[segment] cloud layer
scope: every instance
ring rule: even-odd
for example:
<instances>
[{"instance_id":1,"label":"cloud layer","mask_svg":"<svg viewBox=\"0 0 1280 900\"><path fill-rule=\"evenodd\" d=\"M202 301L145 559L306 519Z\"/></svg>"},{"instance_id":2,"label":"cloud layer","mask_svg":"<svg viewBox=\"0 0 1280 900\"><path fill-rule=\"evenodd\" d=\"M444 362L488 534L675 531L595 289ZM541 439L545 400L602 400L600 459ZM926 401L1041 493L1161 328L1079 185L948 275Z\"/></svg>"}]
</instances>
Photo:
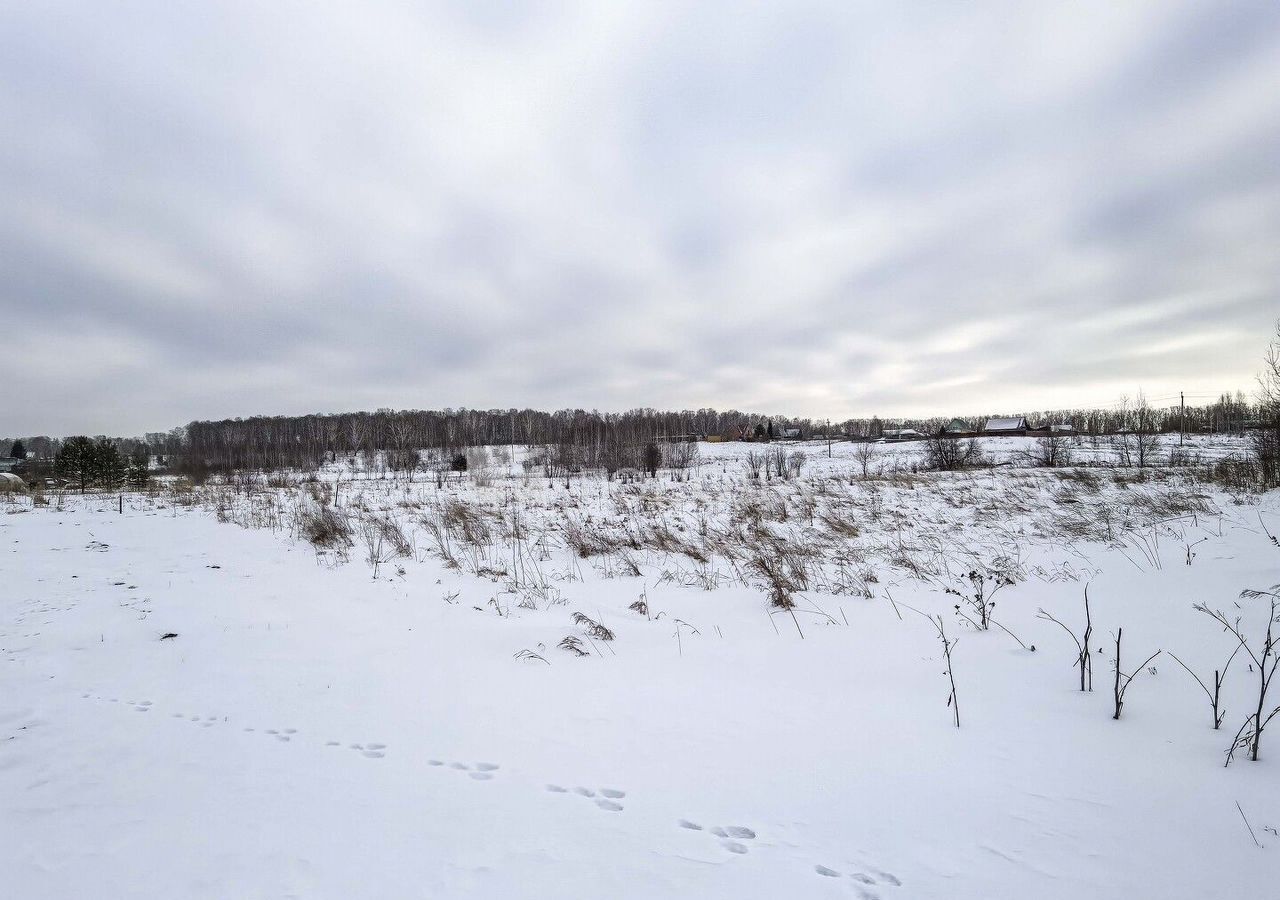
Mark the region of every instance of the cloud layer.
<instances>
[{"instance_id":1,"label":"cloud layer","mask_svg":"<svg viewBox=\"0 0 1280 900\"><path fill-rule=\"evenodd\" d=\"M7 4L0 17L0 298L9 337L0 433L137 432L200 418L382 407L731 407L825 416L938 413L1112 403L1123 392L1200 394L1249 386L1280 300L1280 5L1256 3L813 3L472 3L185 3Z\"/></svg>"}]
</instances>

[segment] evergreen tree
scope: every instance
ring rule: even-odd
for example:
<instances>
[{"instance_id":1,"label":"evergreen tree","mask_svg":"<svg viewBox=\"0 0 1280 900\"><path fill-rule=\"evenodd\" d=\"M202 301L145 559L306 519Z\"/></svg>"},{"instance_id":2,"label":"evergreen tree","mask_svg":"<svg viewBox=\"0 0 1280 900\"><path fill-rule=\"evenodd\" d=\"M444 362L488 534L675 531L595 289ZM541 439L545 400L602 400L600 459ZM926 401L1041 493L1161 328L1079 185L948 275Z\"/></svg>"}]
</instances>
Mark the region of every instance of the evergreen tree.
<instances>
[{"instance_id":1,"label":"evergreen tree","mask_svg":"<svg viewBox=\"0 0 1280 900\"><path fill-rule=\"evenodd\" d=\"M148 448L144 445L135 448L128 461L126 472L126 480L129 487L136 490L141 490L146 488L150 480Z\"/></svg>"},{"instance_id":2,"label":"evergreen tree","mask_svg":"<svg viewBox=\"0 0 1280 900\"><path fill-rule=\"evenodd\" d=\"M88 484L94 480L96 473L96 444L86 436L75 436L66 439L57 454L55 461L55 472L61 477L79 482L81 493L84 493Z\"/></svg>"},{"instance_id":3,"label":"evergreen tree","mask_svg":"<svg viewBox=\"0 0 1280 900\"><path fill-rule=\"evenodd\" d=\"M657 471L661 464L662 460L662 455L661 448L654 442L649 442L643 447L642 459L643 469L652 477L656 477Z\"/></svg>"},{"instance_id":4,"label":"evergreen tree","mask_svg":"<svg viewBox=\"0 0 1280 900\"><path fill-rule=\"evenodd\" d=\"M9 454L10 458L15 458L21 460L25 460L27 457L27 451L22 439L17 439L13 444Z\"/></svg>"},{"instance_id":5,"label":"evergreen tree","mask_svg":"<svg viewBox=\"0 0 1280 900\"><path fill-rule=\"evenodd\" d=\"M124 480L126 472L125 462L122 458L115 444L109 438L100 437L94 445L93 475L96 482L103 487L113 488L119 486Z\"/></svg>"}]
</instances>

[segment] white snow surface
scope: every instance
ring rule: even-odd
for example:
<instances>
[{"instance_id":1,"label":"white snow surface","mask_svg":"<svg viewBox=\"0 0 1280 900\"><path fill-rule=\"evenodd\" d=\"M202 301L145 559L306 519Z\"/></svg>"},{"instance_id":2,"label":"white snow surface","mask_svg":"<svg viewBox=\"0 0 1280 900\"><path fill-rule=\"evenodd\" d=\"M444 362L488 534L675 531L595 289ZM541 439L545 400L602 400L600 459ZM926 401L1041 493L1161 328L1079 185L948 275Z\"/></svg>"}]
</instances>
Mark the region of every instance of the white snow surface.
<instances>
[{"instance_id":1,"label":"white snow surface","mask_svg":"<svg viewBox=\"0 0 1280 900\"><path fill-rule=\"evenodd\" d=\"M490 486L339 479L338 509L394 515L415 547L372 577L358 542L346 556L317 552L291 528L290 512L329 485L133 495L64 497L39 507L22 497L0 507L0 862L6 898L876 898L1195 898L1275 896L1280 884L1280 723L1264 737L1262 761L1222 762L1254 695L1255 677L1238 657L1226 679L1227 721L1215 732L1205 696L1168 650L1209 680L1234 644L1194 603L1223 608L1257 634L1266 609L1239 592L1280 583L1280 553L1264 532L1280 533L1280 497L1233 497L1177 474L1131 482L1132 473L1098 469L1092 488L1059 474L1017 469L859 480L849 444L804 446L810 460L800 480L749 483L737 459L750 447L708 444L689 481L497 480ZM827 580L797 593L795 615L770 609L765 587L738 562L649 547L629 553L642 574L626 574L623 553L580 557L565 548L567 529L599 536L660 523L689 546L707 547L707 533L742 533L752 519L827 559ZM487 557L446 566L422 521L451 499L522 520L522 546L495 524ZM942 587L998 557L1020 574L996 596L995 617L1035 652L1002 631L967 628ZM1094 692L1079 692L1072 640L1037 609L1079 627L1086 582L1094 616ZM1112 720L1110 657L1121 626L1125 672L1159 648L1164 654L1132 682L1120 721ZM940 643L930 623L906 606L942 615L951 638L962 726L954 728ZM579 611L617 635L601 641L572 620ZM1168 497L1198 496L1197 510L1169 515ZM1218 457L1233 447L1198 438L1199 451ZM556 646L572 634L588 653L580 657ZM847 550L847 573L832 561L835 546ZM878 463L919 448L895 444ZM513 585L513 552L526 581Z\"/></svg>"}]
</instances>

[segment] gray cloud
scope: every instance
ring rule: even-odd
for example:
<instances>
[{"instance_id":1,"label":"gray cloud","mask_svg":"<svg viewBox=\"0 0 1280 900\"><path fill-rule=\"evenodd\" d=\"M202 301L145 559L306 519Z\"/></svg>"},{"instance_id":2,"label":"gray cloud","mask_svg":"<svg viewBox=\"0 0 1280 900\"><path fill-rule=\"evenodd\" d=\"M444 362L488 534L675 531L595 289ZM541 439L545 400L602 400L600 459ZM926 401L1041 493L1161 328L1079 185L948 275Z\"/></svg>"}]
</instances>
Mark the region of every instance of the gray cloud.
<instances>
[{"instance_id":1,"label":"gray cloud","mask_svg":"<svg viewBox=\"0 0 1280 900\"><path fill-rule=\"evenodd\" d=\"M0 14L0 302L12 328L0 433L137 432L206 417L398 406L737 407L825 416L944 413L1109 402L1143 388L1150 396L1247 388L1280 302L1280 12L1273 3L1087 3L1058 8L1012 3L571 4L548 3L296 4L9 4Z\"/></svg>"}]
</instances>

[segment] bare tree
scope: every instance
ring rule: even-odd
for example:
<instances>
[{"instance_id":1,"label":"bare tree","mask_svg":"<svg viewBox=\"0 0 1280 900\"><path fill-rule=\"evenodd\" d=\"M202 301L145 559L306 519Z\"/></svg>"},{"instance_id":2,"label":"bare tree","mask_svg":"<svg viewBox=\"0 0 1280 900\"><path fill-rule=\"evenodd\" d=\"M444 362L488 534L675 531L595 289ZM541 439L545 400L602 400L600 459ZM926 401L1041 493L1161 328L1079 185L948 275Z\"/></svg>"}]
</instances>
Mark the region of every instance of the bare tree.
<instances>
[{"instance_id":1,"label":"bare tree","mask_svg":"<svg viewBox=\"0 0 1280 900\"><path fill-rule=\"evenodd\" d=\"M935 435L925 441L925 463L928 468L943 471L952 471L982 464L981 444L975 439L971 438L964 439Z\"/></svg>"},{"instance_id":2,"label":"bare tree","mask_svg":"<svg viewBox=\"0 0 1280 900\"><path fill-rule=\"evenodd\" d=\"M368 433L368 426L367 417L362 414L351 415L347 420L347 443L349 452L353 457L365 447Z\"/></svg>"},{"instance_id":3,"label":"bare tree","mask_svg":"<svg viewBox=\"0 0 1280 900\"><path fill-rule=\"evenodd\" d=\"M1253 440L1254 450L1260 464L1263 483L1269 487L1280 485L1280 321L1277 321L1275 334L1265 351L1263 372L1258 376L1259 386L1258 399L1262 427L1255 432Z\"/></svg>"},{"instance_id":4,"label":"bare tree","mask_svg":"<svg viewBox=\"0 0 1280 900\"><path fill-rule=\"evenodd\" d=\"M700 458L700 449L695 441L681 440L666 444L664 448L667 465L671 468L682 472L698 465Z\"/></svg>"},{"instance_id":5,"label":"bare tree","mask_svg":"<svg viewBox=\"0 0 1280 900\"><path fill-rule=\"evenodd\" d=\"M610 436L605 442L601 450L600 458L601 464L605 471L607 479L611 481L619 470L627 468L635 468L635 453L619 439Z\"/></svg>"},{"instance_id":6,"label":"bare tree","mask_svg":"<svg viewBox=\"0 0 1280 900\"><path fill-rule=\"evenodd\" d=\"M785 478L787 473L787 452L785 446L771 446L765 452L767 473L780 478Z\"/></svg>"},{"instance_id":7,"label":"bare tree","mask_svg":"<svg viewBox=\"0 0 1280 900\"><path fill-rule=\"evenodd\" d=\"M1052 433L1048 435L1037 439L1033 448L1028 451L1028 458L1033 465L1052 468L1068 466L1072 464L1072 456L1070 439L1060 434Z\"/></svg>"},{"instance_id":8,"label":"bare tree","mask_svg":"<svg viewBox=\"0 0 1280 900\"><path fill-rule=\"evenodd\" d=\"M877 444L870 440L866 440L857 444L854 450L853 456L855 461L860 467L862 478L866 479L869 475L870 466L877 454Z\"/></svg>"},{"instance_id":9,"label":"bare tree","mask_svg":"<svg viewBox=\"0 0 1280 900\"><path fill-rule=\"evenodd\" d=\"M806 454L802 451L797 450L787 455L786 462L786 478L792 478L799 477L807 460Z\"/></svg>"},{"instance_id":10,"label":"bare tree","mask_svg":"<svg viewBox=\"0 0 1280 900\"><path fill-rule=\"evenodd\" d=\"M401 414L393 416L388 423L387 427L390 445L385 453L387 465L393 472L405 472L410 482L419 462L417 449L412 446L412 422L409 416Z\"/></svg>"},{"instance_id":11,"label":"bare tree","mask_svg":"<svg viewBox=\"0 0 1280 900\"><path fill-rule=\"evenodd\" d=\"M1127 397L1122 398L1121 408L1125 416L1125 424L1119 436L1118 450L1118 460L1121 465L1143 467L1151 465L1160 443L1160 438L1156 414L1149 405L1143 392L1139 391L1136 400L1130 409Z\"/></svg>"}]
</instances>

